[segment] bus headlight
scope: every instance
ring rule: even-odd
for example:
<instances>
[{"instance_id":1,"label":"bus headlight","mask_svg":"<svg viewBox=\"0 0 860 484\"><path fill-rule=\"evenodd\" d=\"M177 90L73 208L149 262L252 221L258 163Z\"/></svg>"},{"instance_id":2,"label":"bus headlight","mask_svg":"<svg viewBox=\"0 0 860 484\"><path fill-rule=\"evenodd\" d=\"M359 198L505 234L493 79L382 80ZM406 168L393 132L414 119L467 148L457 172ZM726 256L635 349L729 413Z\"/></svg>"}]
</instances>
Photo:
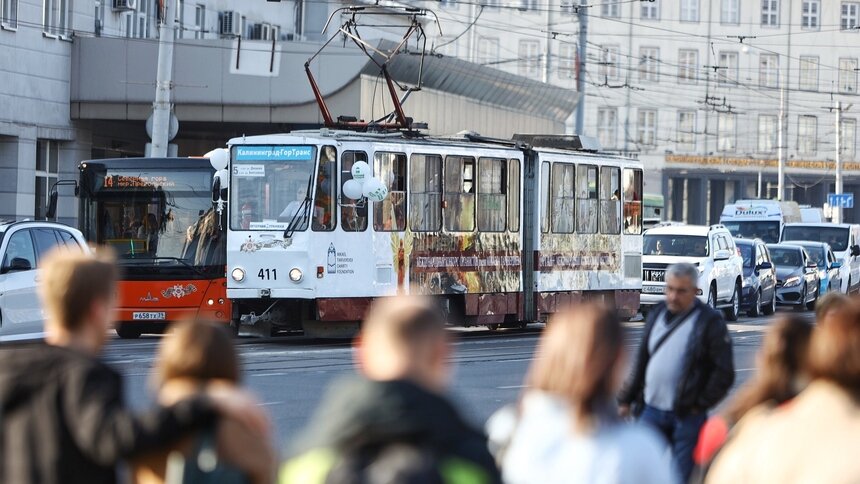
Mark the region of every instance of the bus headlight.
<instances>
[{"instance_id":1,"label":"bus headlight","mask_svg":"<svg viewBox=\"0 0 860 484\"><path fill-rule=\"evenodd\" d=\"M298 282L302 280L303 275L302 271L298 268L294 268L290 270L289 275L290 279L294 282Z\"/></svg>"},{"instance_id":2,"label":"bus headlight","mask_svg":"<svg viewBox=\"0 0 860 484\"><path fill-rule=\"evenodd\" d=\"M232 270L231 275L231 276L236 282L240 282L244 280L246 275L244 270L240 268L237 267Z\"/></svg>"}]
</instances>

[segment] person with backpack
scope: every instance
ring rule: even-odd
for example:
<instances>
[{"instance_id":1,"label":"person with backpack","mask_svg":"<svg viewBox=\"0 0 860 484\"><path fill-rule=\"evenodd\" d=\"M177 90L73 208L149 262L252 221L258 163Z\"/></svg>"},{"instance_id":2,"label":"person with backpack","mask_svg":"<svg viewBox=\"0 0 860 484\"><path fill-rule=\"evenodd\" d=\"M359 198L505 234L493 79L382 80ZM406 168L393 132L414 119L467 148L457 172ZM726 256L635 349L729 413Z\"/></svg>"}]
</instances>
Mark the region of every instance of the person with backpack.
<instances>
[{"instance_id":1,"label":"person with backpack","mask_svg":"<svg viewBox=\"0 0 860 484\"><path fill-rule=\"evenodd\" d=\"M335 382L297 443L290 459L282 467L279 477L280 484L409 483L486 484L499 483L499 475L487 446L486 438L467 423L444 394L449 375L447 359L450 351L444 316L429 300L412 297L383 298L375 302L364 322L355 347L360 377Z\"/></svg>"},{"instance_id":2,"label":"person with backpack","mask_svg":"<svg viewBox=\"0 0 860 484\"><path fill-rule=\"evenodd\" d=\"M698 267L686 263L679 263L668 267L665 274L666 300L649 313L638 352L630 376L618 396L619 410L622 416L634 415L660 431L670 444L673 461L683 481L689 480L693 467L693 452L709 409L715 407L726 395L735 379L731 339L725 322L721 314L697 298Z\"/></svg>"}]
</instances>

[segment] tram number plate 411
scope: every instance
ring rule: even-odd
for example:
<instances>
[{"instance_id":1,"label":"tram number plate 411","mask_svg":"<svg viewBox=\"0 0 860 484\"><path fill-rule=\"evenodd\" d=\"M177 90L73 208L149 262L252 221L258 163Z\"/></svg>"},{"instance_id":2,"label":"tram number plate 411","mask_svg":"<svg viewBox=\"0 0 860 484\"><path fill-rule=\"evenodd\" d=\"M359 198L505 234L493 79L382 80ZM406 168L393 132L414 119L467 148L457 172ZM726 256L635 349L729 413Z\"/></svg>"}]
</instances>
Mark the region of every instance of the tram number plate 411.
<instances>
[{"instance_id":1,"label":"tram number plate 411","mask_svg":"<svg viewBox=\"0 0 860 484\"><path fill-rule=\"evenodd\" d=\"M166 312L132 312L132 320L166 320Z\"/></svg>"}]
</instances>

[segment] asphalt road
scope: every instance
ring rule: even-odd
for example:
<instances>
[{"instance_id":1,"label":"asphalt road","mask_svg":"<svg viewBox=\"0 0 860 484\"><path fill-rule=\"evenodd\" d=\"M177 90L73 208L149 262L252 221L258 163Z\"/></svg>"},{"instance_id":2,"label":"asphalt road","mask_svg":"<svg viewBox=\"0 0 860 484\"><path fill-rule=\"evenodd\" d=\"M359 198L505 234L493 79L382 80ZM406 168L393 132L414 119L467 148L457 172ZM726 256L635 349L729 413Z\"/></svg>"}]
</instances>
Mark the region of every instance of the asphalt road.
<instances>
[{"instance_id":1,"label":"asphalt road","mask_svg":"<svg viewBox=\"0 0 860 484\"><path fill-rule=\"evenodd\" d=\"M352 349L349 344L304 340L300 338L274 338L265 340L239 339L238 347L244 367L244 382L258 397L271 416L278 445L286 445L308 421L328 384L335 378L354 373ZM468 418L480 426L499 407L514 400L523 388L523 380L534 351L540 328L492 333L485 330L457 331L452 359L453 375L451 394ZM105 360L125 375L127 396L132 405L142 407L151 403L149 377L160 337L145 337L139 340L112 340L105 350ZM748 379L753 371L755 353L760 345L769 318L743 319L729 326L734 344L737 385ZM642 323L627 324L626 347L631 354L641 339Z\"/></svg>"}]
</instances>

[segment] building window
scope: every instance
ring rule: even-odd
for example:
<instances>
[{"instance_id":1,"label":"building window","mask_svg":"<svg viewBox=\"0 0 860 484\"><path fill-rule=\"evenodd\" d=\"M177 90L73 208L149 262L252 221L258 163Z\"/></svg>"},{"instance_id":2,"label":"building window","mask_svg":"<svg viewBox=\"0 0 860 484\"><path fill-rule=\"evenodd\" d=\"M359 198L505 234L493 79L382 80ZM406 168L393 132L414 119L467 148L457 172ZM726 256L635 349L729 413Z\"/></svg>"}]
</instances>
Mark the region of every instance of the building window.
<instances>
[{"instance_id":1,"label":"building window","mask_svg":"<svg viewBox=\"0 0 860 484\"><path fill-rule=\"evenodd\" d=\"M568 43L563 43L558 45L558 77L561 79L572 79L575 77L576 69L576 46Z\"/></svg>"},{"instance_id":2,"label":"building window","mask_svg":"<svg viewBox=\"0 0 860 484\"><path fill-rule=\"evenodd\" d=\"M838 89L840 93L857 93L857 72L858 62L856 58L839 58L839 70Z\"/></svg>"},{"instance_id":3,"label":"building window","mask_svg":"<svg viewBox=\"0 0 860 484\"><path fill-rule=\"evenodd\" d=\"M697 80L698 58L698 51L694 50L679 50L678 73L678 83L695 84Z\"/></svg>"},{"instance_id":4,"label":"building window","mask_svg":"<svg viewBox=\"0 0 860 484\"><path fill-rule=\"evenodd\" d=\"M206 22L206 6L202 4L197 4L195 11L195 39L201 39L205 38Z\"/></svg>"},{"instance_id":5,"label":"building window","mask_svg":"<svg viewBox=\"0 0 860 484\"><path fill-rule=\"evenodd\" d=\"M740 0L722 0L721 5L721 24L739 25L740 21Z\"/></svg>"},{"instance_id":6,"label":"building window","mask_svg":"<svg viewBox=\"0 0 860 484\"><path fill-rule=\"evenodd\" d=\"M477 60L479 64L494 66L499 63L499 42L498 38L482 37L478 40L477 49L478 47Z\"/></svg>"},{"instance_id":7,"label":"building window","mask_svg":"<svg viewBox=\"0 0 860 484\"><path fill-rule=\"evenodd\" d=\"M840 152L844 158L853 159L855 154L856 124L856 119L844 118L841 121L841 129Z\"/></svg>"},{"instance_id":8,"label":"building window","mask_svg":"<svg viewBox=\"0 0 860 484\"><path fill-rule=\"evenodd\" d=\"M659 82L659 49L652 47L640 47L639 74L639 79L642 81Z\"/></svg>"},{"instance_id":9,"label":"building window","mask_svg":"<svg viewBox=\"0 0 860 484\"><path fill-rule=\"evenodd\" d=\"M604 80L613 79L618 79L619 73L618 65L619 57L619 47L617 46L605 45L601 47L600 59L598 71L600 78Z\"/></svg>"},{"instance_id":10,"label":"building window","mask_svg":"<svg viewBox=\"0 0 860 484\"><path fill-rule=\"evenodd\" d=\"M477 223L479 231L488 232L502 232L506 229L507 209L507 197L505 188L507 184L507 159L485 158L479 158L478 178Z\"/></svg>"},{"instance_id":11,"label":"building window","mask_svg":"<svg viewBox=\"0 0 860 484\"><path fill-rule=\"evenodd\" d=\"M534 77L538 76L540 68L540 43L535 40L520 40L518 52L518 71L521 76L530 77Z\"/></svg>"},{"instance_id":12,"label":"building window","mask_svg":"<svg viewBox=\"0 0 860 484\"><path fill-rule=\"evenodd\" d=\"M738 52L721 51L719 55L719 68L717 74L718 82L721 84L736 84L738 77Z\"/></svg>"},{"instance_id":13,"label":"building window","mask_svg":"<svg viewBox=\"0 0 860 484\"><path fill-rule=\"evenodd\" d=\"M659 20L659 0L652 0L648 1L642 2L641 7L641 19L654 20Z\"/></svg>"},{"instance_id":14,"label":"building window","mask_svg":"<svg viewBox=\"0 0 860 484\"><path fill-rule=\"evenodd\" d=\"M410 163L410 207L409 211L410 227L413 231L437 231L441 229L442 217L441 213L442 203L442 157L438 155L413 154Z\"/></svg>"},{"instance_id":15,"label":"building window","mask_svg":"<svg viewBox=\"0 0 860 484\"><path fill-rule=\"evenodd\" d=\"M801 56L799 63L800 76L799 83L799 88L803 90L809 90L814 91L818 90L819 65L819 61L818 57L808 56Z\"/></svg>"},{"instance_id":16,"label":"building window","mask_svg":"<svg viewBox=\"0 0 860 484\"><path fill-rule=\"evenodd\" d=\"M445 229L454 232L473 232L475 227L475 159L470 157L454 156L448 156L445 160L443 207Z\"/></svg>"},{"instance_id":17,"label":"building window","mask_svg":"<svg viewBox=\"0 0 860 484\"><path fill-rule=\"evenodd\" d=\"M639 109L638 114L637 137L637 142L642 145L652 146L656 145L656 120L657 114L656 110Z\"/></svg>"},{"instance_id":18,"label":"building window","mask_svg":"<svg viewBox=\"0 0 860 484\"><path fill-rule=\"evenodd\" d=\"M699 22L699 0L680 0L680 21L685 22Z\"/></svg>"},{"instance_id":19,"label":"building window","mask_svg":"<svg viewBox=\"0 0 860 484\"><path fill-rule=\"evenodd\" d=\"M817 122L817 118L814 116L803 115L798 117L798 130L797 139L798 143L797 150L799 154L814 154L816 150Z\"/></svg>"},{"instance_id":20,"label":"building window","mask_svg":"<svg viewBox=\"0 0 860 484\"><path fill-rule=\"evenodd\" d=\"M71 12L71 0L43 0L43 31L48 34L58 36L67 36L70 30ZM16 8L16 18L17 16L17 6Z\"/></svg>"},{"instance_id":21,"label":"building window","mask_svg":"<svg viewBox=\"0 0 860 484\"><path fill-rule=\"evenodd\" d=\"M601 5L601 17L620 18L620 4L619 0L602 0Z\"/></svg>"},{"instance_id":22,"label":"building window","mask_svg":"<svg viewBox=\"0 0 860 484\"><path fill-rule=\"evenodd\" d=\"M51 140L37 140L36 153L35 190L35 200L34 215L36 219L41 219L45 218L51 189L58 179L59 151L60 142Z\"/></svg>"},{"instance_id":23,"label":"building window","mask_svg":"<svg viewBox=\"0 0 860 484\"><path fill-rule=\"evenodd\" d=\"M606 148L616 146L617 108L599 108L597 113L598 137L601 147Z\"/></svg>"},{"instance_id":24,"label":"building window","mask_svg":"<svg viewBox=\"0 0 860 484\"><path fill-rule=\"evenodd\" d=\"M18 6L19 0L0 0L0 25L4 28L13 30L18 28Z\"/></svg>"},{"instance_id":25,"label":"building window","mask_svg":"<svg viewBox=\"0 0 860 484\"><path fill-rule=\"evenodd\" d=\"M537 0L520 0L521 2L520 10L525 11L537 11L538 7Z\"/></svg>"},{"instance_id":26,"label":"building window","mask_svg":"<svg viewBox=\"0 0 860 484\"><path fill-rule=\"evenodd\" d=\"M771 54L760 54L759 79L759 86L762 87L774 88L778 87L779 81L778 77L779 73L778 56Z\"/></svg>"},{"instance_id":27,"label":"building window","mask_svg":"<svg viewBox=\"0 0 860 484\"><path fill-rule=\"evenodd\" d=\"M771 153L776 149L777 135L777 116L773 115L759 115L758 124L758 152L765 153Z\"/></svg>"},{"instance_id":28,"label":"building window","mask_svg":"<svg viewBox=\"0 0 860 484\"><path fill-rule=\"evenodd\" d=\"M858 21L860 21L860 3L852 2L843 2L841 5L841 29L845 30L858 29Z\"/></svg>"},{"instance_id":29,"label":"building window","mask_svg":"<svg viewBox=\"0 0 860 484\"><path fill-rule=\"evenodd\" d=\"M375 231L403 231L406 227L406 202L407 158L405 154L389 152L377 152L374 156L373 174L380 179L388 190L388 195L382 202L373 202L373 225Z\"/></svg>"},{"instance_id":30,"label":"building window","mask_svg":"<svg viewBox=\"0 0 860 484\"><path fill-rule=\"evenodd\" d=\"M720 113L718 119L718 141L717 145L718 151L725 152L734 152L736 148L735 114L731 113Z\"/></svg>"},{"instance_id":31,"label":"building window","mask_svg":"<svg viewBox=\"0 0 860 484\"><path fill-rule=\"evenodd\" d=\"M764 26L779 27L779 0L761 0L762 7L761 16L761 25Z\"/></svg>"},{"instance_id":32,"label":"building window","mask_svg":"<svg viewBox=\"0 0 860 484\"><path fill-rule=\"evenodd\" d=\"M677 144L677 149L680 151L696 151L696 145L695 131L696 127L696 119L697 115L696 111L680 111L678 114L678 131L677 135L678 139Z\"/></svg>"},{"instance_id":33,"label":"building window","mask_svg":"<svg viewBox=\"0 0 860 484\"><path fill-rule=\"evenodd\" d=\"M803 29L814 30L818 30L820 27L820 0L803 0L801 8L801 26Z\"/></svg>"},{"instance_id":34,"label":"building window","mask_svg":"<svg viewBox=\"0 0 860 484\"><path fill-rule=\"evenodd\" d=\"M575 197L574 187L575 177L575 165L571 163L553 163L552 168L551 187L550 191L551 199L551 231L554 233L574 233Z\"/></svg>"}]
</instances>

